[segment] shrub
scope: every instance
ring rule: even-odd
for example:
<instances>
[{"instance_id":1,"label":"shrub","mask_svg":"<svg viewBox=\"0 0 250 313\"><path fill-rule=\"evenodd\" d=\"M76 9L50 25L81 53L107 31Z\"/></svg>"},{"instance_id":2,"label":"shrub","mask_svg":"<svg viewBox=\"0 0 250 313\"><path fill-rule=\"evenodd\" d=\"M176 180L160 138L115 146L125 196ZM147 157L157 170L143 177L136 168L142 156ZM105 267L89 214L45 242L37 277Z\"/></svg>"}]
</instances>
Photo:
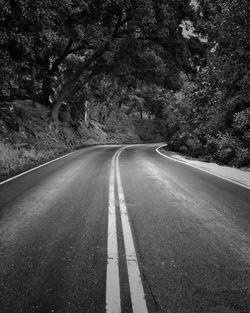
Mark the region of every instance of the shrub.
<instances>
[{"instance_id":1,"label":"shrub","mask_svg":"<svg viewBox=\"0 0 250 313\"><path fill-rule=\"evenodd\" d=\"M228 164L231 159L235 156L235 152L234 149L230 148L223 148L219 149L214 155L214 158L218 161L223 164Z\"/></svg>"},{"instance_id":2,"label":"shrub","mask_svg":"<svg viewBox=\"0 0 250 313\"><path fill-rule=\"evenodd\" d=\"M246 130L250 129L250 110L249 108L234 114L234 120L233 127L236 131L243 132L248 131Z\"/></svg>"},{"instance_id":3,"label":"shrub","mask_svg":"<svg viewBox=\"0 0 250 313\"><path fill-rule=\"evenodd\" d=\"M250 153L249 149L245 148L238 148L236 151L236 155L234 160L233 161L233 165L238 166L246 166L250 164Z\"/></svg>"},{"instance_id":4,"label":"shrub","mask_svg":"<svg viewBox=\"0 0 250 313\"><path fill-rule=\"evenodd\" d=\"M41 151L37 152L33 149L21 148L14 147L9 144L4 143L0 141L0 166L1 170L0 174L4 177L9 175L10 173L19 170L17 171L24 169L27 165L34 164L38 163L49 158L50 157L54 156L54 155L53 151Z\"/></svg>"},{"instance_id":5,"label":"shrub","mask_svg":"<svg viewBox=\"0 0 250 313\"><path fill-rule=\"evenodd\" d=\"M8 173L10 170L16 168L14 167L19 166L21 165L21 161L18 149L14 149L11 145L0 142L0 163L1 171L3 171L3 173Z\"/></svg>"},{"instance_id":6,"label":"shrub","mask_svg":"<svg viewBox=\"0 0 250 313\"><path fill-rule=\"evenodd\" d=\"M206 139L206 143L204 147L204 155L211 157L218 151L218 143L215 137L211 136L212 135L207 135Z\"/></svg>"},{"instance_id":7,"label":"shrub","mask_svg":"<svg viewBox=\"0 0 250 313\"><path fill-rule=\"evenodd\" d=\"M216 160L223 164L228 164L234 157L236 153L236 149L239 145L237 141L230 133L226 132L227 133L223 133L219 132L215 141L215 142L217 146L217 150L213 155Z\"/></svg>"},{"instance_id":8,"label":"shrub","mask_svg":"<svg viewBox=\"0 0 250 313\"><path fill-rule=\"evenodd\" d=\"M179 151L183 154L186 154L188 150L188 147L184 145L182 145L179 147Z\"/></svg>"},{"instance_id":9,"label":"shrub","mask_svg":"<svg viewBox=\"0 0 250 313\"><path fill-rule=\"evenodd\" d=\"M177 151L179 151L180 149L180 147L182 147L181 150L183 152L183 153L188 152L188 148L186 142L186 136L184 135L179 135L178 133L174 135L173 135L170 141L168 141L168 145L170 150Z\"/></svg>"},{"instance_id":10,"label":"shrub","mask_svg":"<svg viewBox=\"0 0 250 313\"><path fill-rule=\"evenodd\" d=\"M202 152L202 145L201 141L197 138L193 137L194 138L188 138L187 141L187 145L189 153L193 156L196 157L200 156Z\"/></svg>"},{"instance_id":11,"label":"shrub","mask_svg":"<svg viewBox=\"0 0 250 313\"><path fill-rule=\"evenodd\" d=\"M243 138L249 146L250 148L250 130L246 132L245 132L243 136Z\"/></svg>"}]
</instances>

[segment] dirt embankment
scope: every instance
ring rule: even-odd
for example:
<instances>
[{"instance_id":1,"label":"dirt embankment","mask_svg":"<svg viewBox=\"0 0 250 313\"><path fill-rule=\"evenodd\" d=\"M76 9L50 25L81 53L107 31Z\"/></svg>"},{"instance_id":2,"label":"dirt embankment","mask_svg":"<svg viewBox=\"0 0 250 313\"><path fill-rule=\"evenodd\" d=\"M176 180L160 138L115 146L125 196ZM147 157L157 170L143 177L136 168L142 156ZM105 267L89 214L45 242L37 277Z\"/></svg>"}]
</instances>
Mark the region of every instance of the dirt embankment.
<instances>
[{"instance_id":1,"label":"dirt embankment","mask_svg":"<svg viewBox=\"0 0 250 313\"><path fill-rule=\"evenodd\" d=\"M88 128L83 120L73 122L68 113L62 112L60 116L60 121L57 125L50 120L48 109L38 103L33 104L31 100L17 101L11 102L4 102L0 103L0 181L15 174L51 159L86 145L114 143L116 144L127 143L137 143L157 141L162 141L162 124L158 121L131 119L122 116L119 120L111 119L107 120L106 124L101 124L94 120L90 120Z\"/></svg>"}]
</instances>

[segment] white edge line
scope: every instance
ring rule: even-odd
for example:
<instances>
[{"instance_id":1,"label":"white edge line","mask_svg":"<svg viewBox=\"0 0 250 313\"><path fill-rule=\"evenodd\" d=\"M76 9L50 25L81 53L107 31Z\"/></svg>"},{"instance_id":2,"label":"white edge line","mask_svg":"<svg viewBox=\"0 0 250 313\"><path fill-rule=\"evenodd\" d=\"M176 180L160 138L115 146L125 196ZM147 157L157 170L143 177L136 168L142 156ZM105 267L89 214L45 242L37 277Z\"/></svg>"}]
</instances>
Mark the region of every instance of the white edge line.
<instances>
[{"instance_id":1,"label":"white edge line","mask_svg":"<svg viewBox=\"0 0 250 313\"><path fill-rule=\"evenodd\" d=\"M54 162L58 160L66 157L70 155L79 151L80 149L73 151L69 153L59 157L47 162L35 167L21 173L7 179L1 182L0 181L0 186L8 182L17 178L26 174L42 167ZM91 147L90 145L89 147Z\"/></svg>"},{"instance_id":2,"label":"white edge line","mask_svg":"<svg viewBox=\"0 0 250 313\"><path fill-rule=\"evenodd\" d=\"M240 186L247 189L250 189L250 187L248 186L231 179L208 171L204 169L202 169L198 167L185 162L180 160L175 159L166 155L158 150L168 145L164 144L157 148L156 147L156 152L166 158L176 162L181 163L183 164L199 170L207 173L214 176L230 182Z\"/></svg>"},{"instance_id":3,"label":"white edge line","mask_svg":"<svg viewBox=\"0 0 250 313\"><path fill-rule=\"evenodd\" d=\"M28 173L38 169L49 164L54 162L58 160L66 157L80 150L76 150L76 151L71 152L65 155L61 156L57 158L47 162L35 167L28 170L12 177L5 180L1 182L0 181L0 186L19 177L20 177Z\"/></svg>"},{"instance_id":4,"label":"white edge line","mask_svg":"<svg viewBox=\"0 0 250 313\"><path fill-rule=\"evenodd\" d=\"M120 212L122 225L122 231L124 240L126 259L128 274L130 291L133 313L147 313L148 311L142 281L138 261L135 248L127 209L122 185L120 172L119 167L119 157L121 153L126 147L119 150L116 160L116 173L118 192L118 199L120 208Z\"/></svg>"}]
</instances>

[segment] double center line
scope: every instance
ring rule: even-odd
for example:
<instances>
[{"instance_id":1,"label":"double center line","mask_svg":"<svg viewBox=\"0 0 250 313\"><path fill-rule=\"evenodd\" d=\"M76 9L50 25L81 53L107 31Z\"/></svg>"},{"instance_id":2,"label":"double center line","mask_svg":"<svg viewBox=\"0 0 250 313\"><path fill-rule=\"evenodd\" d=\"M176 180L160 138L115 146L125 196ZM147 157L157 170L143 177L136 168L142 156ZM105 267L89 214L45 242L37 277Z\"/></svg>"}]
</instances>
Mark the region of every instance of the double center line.
<instances>
[{"instance_id":1,"label":"double center line","mask_svg":"<svg viewBox=\"0 0 250 313\"><path fill-rule=\"evenodd\" d=\"M126 147L121 147L115 154L112 160L110 173L109 194L108 232L107 261L106 299L106 313L121 313L121 307L120 283L119 272L118 244L117 235L116 204L119 206L119 212L121 216L121 223L125 249L126 261L132 308L133 313L148 313L144 292L139 268L131 229L121 181L121 178L119 166L119 157L121 153ZM117 195L116 190L115 186L117 186Z\"/></svg>"}]
</instances>

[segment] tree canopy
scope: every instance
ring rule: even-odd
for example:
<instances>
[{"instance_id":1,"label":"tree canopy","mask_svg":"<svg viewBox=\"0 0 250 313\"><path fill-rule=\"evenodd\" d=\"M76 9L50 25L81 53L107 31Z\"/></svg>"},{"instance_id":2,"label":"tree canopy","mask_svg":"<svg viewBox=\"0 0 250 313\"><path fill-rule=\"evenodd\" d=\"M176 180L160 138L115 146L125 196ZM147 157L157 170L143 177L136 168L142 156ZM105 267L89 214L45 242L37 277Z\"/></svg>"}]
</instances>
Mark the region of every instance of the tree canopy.
<instances>
[{"instance_id":1,"label":"tree canopy","mask_svg":"<svg viewBox=\"0 0 250 313\"><path fill-rule=\"evenodd\" d=\"M250 4L248 0L125 0L59 0L0 0L1 7L0 16L0 100L31 99L42 104L50 109L52 120L58 121L59 111L67 105L74 121L86 113L86 102L96 111L95 118L103 122L112 111L118 118L121 111L128 116L135 114L141 117L152 117L166 120L166 138L173 143L171 147L198 155L204 153L223 162L230 162L241 157L243 165L250 157L249 147L250 53Z\"/></svg>"},{"instance_id":2,"label":"tree canopy","mask_svg":"<svg viewBox=\"0 0 250 313\"><path fill-rule=\"evenodd\" d=\"M39 98L46 105L51 107L53 117L57 119L59 110L66 97L73 92L77 82L85 77L85 82L89 81L92 77L101 73L112 73L128 84L136 84L136 80L143 80L174 89L178 87L178 73L183 67L190 68L189 52L187 42L183 36L180 25L184 19L192 19L194 15L188 1L155 1L150 0L124 1L99 1L65 0L61 1L1 0L3 9L0 15L0 25L1 35L0 42L1 56L5 61L1 66L8 77L17 76L12 72L26 74L26 79L32 81L33 97ZM8 61L8 67L4 66Z\"/></svg>"},{"instance_id":3,"label":"tree canopy","mask_svg":"<svg viewBox=\"0 0 250 313\"><path fill-rule=\"evenodd\" d=\"M233 0L211 1L203 0L197 2L196 33L205 41L206 51L206 61L200 66L197 74L192 77L192 84L183 83L183 90L184 98L178 104L178 115L175 119L177 122L178 128L172 139L172 145L196 156L203 155L210 159L214 159L222 163L228 163L241 166L250 162L250 121L249 117L250 99L250 7L249 1Z\"/></svg>"}]
</instances>

